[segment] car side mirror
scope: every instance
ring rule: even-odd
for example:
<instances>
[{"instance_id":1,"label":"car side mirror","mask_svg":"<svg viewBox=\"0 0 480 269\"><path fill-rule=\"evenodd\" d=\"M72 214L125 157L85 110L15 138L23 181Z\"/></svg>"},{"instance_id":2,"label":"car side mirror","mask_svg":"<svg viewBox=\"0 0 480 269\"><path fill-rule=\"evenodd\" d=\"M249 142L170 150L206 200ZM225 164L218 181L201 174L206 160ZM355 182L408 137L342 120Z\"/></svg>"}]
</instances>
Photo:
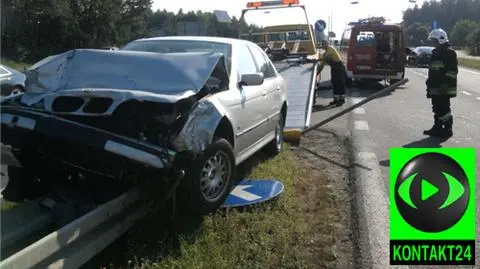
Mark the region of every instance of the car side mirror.
<instances>
[{"instance_id":1,"label":"car side mirror","mask_svg":"<svg viewBox=\"0 0 480 269\"><path fill-rule=\"evenodd\" d=\"M245 74L241 75L241 78L239 84L241 86L254 86L263 84L264 78L264 77L263 73L253 73L251 74Z\"/></svg>"}]
</instances>

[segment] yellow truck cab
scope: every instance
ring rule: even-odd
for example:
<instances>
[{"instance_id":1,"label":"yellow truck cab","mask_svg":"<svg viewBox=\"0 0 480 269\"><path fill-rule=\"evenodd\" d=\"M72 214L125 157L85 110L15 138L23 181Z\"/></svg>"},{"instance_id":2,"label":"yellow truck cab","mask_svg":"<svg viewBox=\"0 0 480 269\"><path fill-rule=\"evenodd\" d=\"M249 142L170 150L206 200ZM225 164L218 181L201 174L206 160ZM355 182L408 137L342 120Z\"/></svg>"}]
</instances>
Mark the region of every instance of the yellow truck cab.
<instances>
[{"instance_id":1,"label":"yellow truck cab","mask_svg":"<svg viewBox=\"0 0 480 269\"><path fill-rule=\"evenodd\" d=\"M241 21L244 17L245 13L251 10L266 9L291 8L296 8L300 7L304 12L306 20L306 24L285 24L265 27L257 33L241 33L240 38L249 40L256 43L269 53L274 61L282 60L286 58L301 58L308 62L317 61L319 53L315 43L315 33L312 25L308 23L308 18L306 13L305 6L299 4L299 0L280 0L276 1L259 1L247 3L247 9L242 10Z\"/></svg>"}]
</instances>

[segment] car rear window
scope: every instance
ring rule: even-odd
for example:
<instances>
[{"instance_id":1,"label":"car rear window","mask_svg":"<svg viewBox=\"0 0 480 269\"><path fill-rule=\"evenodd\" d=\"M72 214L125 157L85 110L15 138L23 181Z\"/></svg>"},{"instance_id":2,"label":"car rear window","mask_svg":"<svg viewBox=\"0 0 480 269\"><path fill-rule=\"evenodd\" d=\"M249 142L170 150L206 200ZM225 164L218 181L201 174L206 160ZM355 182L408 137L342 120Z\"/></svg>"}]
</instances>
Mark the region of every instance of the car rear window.
<instances>
[{"instance_id":1,"label":"car rear window","mask_svg":"<svg viewBox=\"0 0 480 269\"><path fill-rule=\"evenodd\" d=\"M226 43L206 41L188 40L140 40L131 42L120 48L120 50L139 51L151 52L160 53L170 53L193 52L216 52L221 53L225 56L227 68L230 74L230 61L232 52L231 45Z\"/></svg>"},{"instance_id":2,"label":"car rear window","mask_svg":"<svg viewBox=\"0 0 480 269\"><path fill-rule=\"evenodd\" d=\"M415 52L418 54L424 53L427 54L431 54L433 49L435 48L432 47L419 47L415 49Z\"/></svg>"},{"instance_id":3,"label":"car rear window","mask_svg":"<svg viewBox=\"0 0 480 269\"><path fill-rule=\"evenodd\" d=\"M366 31L362 31L358 32L355 39L357 40L356 45L356 47L375 47L376 42L374 32Z\"/></svg>"}]
</instances>

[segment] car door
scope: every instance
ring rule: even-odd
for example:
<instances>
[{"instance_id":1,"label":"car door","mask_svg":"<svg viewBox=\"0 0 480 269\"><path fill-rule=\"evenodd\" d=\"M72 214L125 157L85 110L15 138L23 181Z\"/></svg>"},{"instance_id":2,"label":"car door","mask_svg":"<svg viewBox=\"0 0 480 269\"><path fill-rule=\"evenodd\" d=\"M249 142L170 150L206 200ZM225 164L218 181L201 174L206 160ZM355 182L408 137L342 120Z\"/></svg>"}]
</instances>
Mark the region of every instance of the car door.
<instances>
[{"instance_id":1,"label":"car door","mask_svg":"<svg viewBox=\"0 0 480 269\"><path fill-rule=\"evenodd\" d=\"M280 84L278 79L277 74L274 69L264 52L259 48L253 44L249 46L251 51L257 64L257 68L258 72L262 72L264 75L264 82L261 86L261 91L265 98L264 98L262 106L263 107L262 112L269 121L262 127L262 132L266 135L270 132L274 131L277 123L277 118L281 108L280 100Z\"/></svg>"},{"instance_id":2,"label":"car door","mask_svg":"<svg viewBox=\"0 0 480 269\"><path fill-rule=\"evenodd\" d=\"M236 89L241 97L240 104L234 108L232 108L232 115L235 119L236 141L236 153L238 154L252 146L261 139L264 134L262 130L265 125L266 121L263 105L264 105L265 96L262 91L262 85L240 86L239 84L242 74L248 74L257 73L257 67L249 48L244 44L237 44L235 52L235 62L237 73Z\"/></svg>"}]
</instances>

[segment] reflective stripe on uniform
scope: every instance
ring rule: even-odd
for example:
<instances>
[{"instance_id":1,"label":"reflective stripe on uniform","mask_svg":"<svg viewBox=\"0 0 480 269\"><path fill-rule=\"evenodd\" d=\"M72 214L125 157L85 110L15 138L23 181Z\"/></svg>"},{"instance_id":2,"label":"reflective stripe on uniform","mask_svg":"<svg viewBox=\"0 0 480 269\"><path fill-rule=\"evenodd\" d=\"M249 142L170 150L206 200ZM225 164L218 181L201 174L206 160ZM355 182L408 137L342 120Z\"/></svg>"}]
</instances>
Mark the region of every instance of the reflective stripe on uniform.
<instances>
[{"instance_id":1,"label":"reflective stripe on uniform","mask_svg":"<svg viewBox=\"0 0 480 269\"><path fill-rule=\"evenodd\" d=\"M451 78L456 78L457 76L457 72L453 71L447 71L445 75Z\"/></svg>"},{"instance_id":2,"label":"reflective stripe on uniform","mask_svg":"<svg viewBox=\"0 0 480 269\"><path fill-rule=\"evenodd\" d=\"M438 119L442 121L443 122L447 122L445 121L451 120L449 119L453 117L452 116L450 112L449 112L443 116L439 117Z\"/></svg>"},{"instance_id":3,"label":"reflective stripe on uniform","mask_svg":"<svg viewBox=\"0 0 480 269\"><path fill-rule=\"evenodd\" d=\"M457 93L457 89L455 88L431 88L428 90L429 94L434 95L455 95Z\"/></svg>"},{"instance_id":4,"label":"reflective stripe on uniform","mask_svg":"<svg viewBox=\"0 0 480 269\"><path fill-rule=\"evenodd\" d=\"M435 61L431 62L430 68L434 70L439 70L437 69L443 68L445 67L444 63L441 61Z\"/></svg>"}]
</instances>

